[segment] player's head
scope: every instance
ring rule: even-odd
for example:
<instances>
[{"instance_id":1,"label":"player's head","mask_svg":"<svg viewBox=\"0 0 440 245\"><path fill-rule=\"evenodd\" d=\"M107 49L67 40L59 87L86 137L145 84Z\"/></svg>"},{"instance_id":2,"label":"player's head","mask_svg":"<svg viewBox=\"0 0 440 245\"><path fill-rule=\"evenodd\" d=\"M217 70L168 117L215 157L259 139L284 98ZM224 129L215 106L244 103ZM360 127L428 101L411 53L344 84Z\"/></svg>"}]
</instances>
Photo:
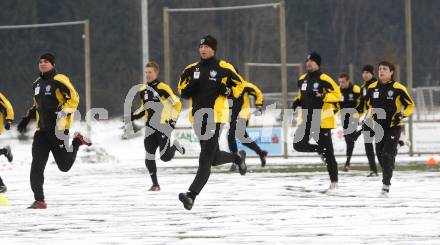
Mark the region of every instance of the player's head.
<instances>
[{"instance_id":1,"label":"player's head","mask_svg":"<svg viewBox=\"0 0 440 245\"><path fill-rule=\"evenodd\" d=\"M341 73L338 77L338 81L339 83L341 88L344 89L349 87L350 82L349 75L346 73Z\"/></svg>"},{"instance_id":2,"label":"player's head","mask_svg":"<svg viewBox=\"0 0 440 245\"><path fill-rule=\"evenodd\" d=\"M311 72L319 70L321 65L321 55L316 52L311 52L307 57L305 62L306 64L306 68L308 72Z\"/></svg>"},{"instance_id":3,"label":"player's head","mask_svg":"<svg viewBox=\"0 0 440 245\"><path fill-rule=\"evenodd\" d=\"M199 53L201 58L204 59L208 59L215 56L217 49L217 40L213 37L209 35L207 35L200 40L199 45Z\"/></svg>"},{"instance_id":4,"label":"player's head","mask_svg":"<svg viewBox=\"0 0 440 245\"><path fill-rule=\"evenodd\" d=\"M47 72L54 68L55 64L55 57L53 54L49 53L45 53L40 56L38 62L39 67L39 71L43 73Z\"/></svg>"},{"instance_id":5,"label":"player's head","mask_svg":"<svg viewBox=\"0 0 440 245\"><path fill-rule=\"evenodd\" d=\"M157 79L159 74L159 65L156 63L151 61L147 63L145 67L145 74L147 82L151 82Z\"/></svg>"},{"instance_id":6,"label":"player's head","mask_svg":"<svg viewBox=\"0 0 440 245\"><path fill-rule=\"evenodd\" d=\"M362 77L364 81L368 81L372 79L374 75L374 67L372 65L368 64L364 66L362 70Z\"/></svg>"},{"instance_id":7,"label":"player's head","mask_svg":"<svg viewBox=\"0 0 440 245\"><path fill-rule=\"evenodd\" d=\"M385 83L390 81L394 79L394 75L395 67L391 62L385 61L383 61L379 63L378 68L378 73L379 79L380 81Z\"/></svg>"}]
</instances>

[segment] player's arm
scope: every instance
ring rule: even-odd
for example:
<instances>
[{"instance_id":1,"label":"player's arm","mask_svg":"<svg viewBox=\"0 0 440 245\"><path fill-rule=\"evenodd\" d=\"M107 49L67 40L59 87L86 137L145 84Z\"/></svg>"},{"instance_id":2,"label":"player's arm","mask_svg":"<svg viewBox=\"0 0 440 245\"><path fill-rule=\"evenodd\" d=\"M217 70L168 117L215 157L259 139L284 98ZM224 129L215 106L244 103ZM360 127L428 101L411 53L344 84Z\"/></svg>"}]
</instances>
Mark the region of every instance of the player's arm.
<instances>
[{"instance_id":1,"label":"player's arm","mask_svg":"<svg viewBox=\"0 0 440 245\"><path fill-rule=\"evenodd\" d=\"M182 104L178 96L175 95L171 88L167 85L163 83L160 83L158 87L158 92L161 97L162 98L166 100L166 102L171 104L173 108L172 112L171 113L171 119L175 121L177 121L180 112L182 108Z\"/></svg>"},{"instance_id":2,"label":"player's arm","mask_svg":"<svg viewBox=\"0 0 440 245\"><path fill-rule=\"evenodd\" d=\"M26 111L25 116L26 117L30 119L35 119L36 117L36 103L35 99L33 99L33 103L31 107Z\"/></svg>"},{"instance_id":3,"label":"player's arm","mask_svg":"<svg viewBox=\"0 0 440 245\"><path fill-rule=\"evenodd\" d=\"M22 133L26 132L27 130L27 126L30 120L31 119L36 118L37 111L36 108L36 102L34 97L33 102L33 104L31 108L27 110L27 111L24 117L22 118L17 126L18 131Z\"/></svg>"},{"instance_id":4,"label":"player's arm","mask_svg":"<svg viewBox=\"0 0 440 245\"><path fill-rule=\"evenodd\" d=\"M194 73L193 68L197 63L193 63L185 68L180 77L178 84L178 92L181 96L183 98L188 99L192 96L195 85L195 83L192 78L193 74Z\"/></svg>"},{"instance_id":5,"label":"player's arm","mask_svg":"<svg viewBox=\"0 0 440 245\"><path fill-rule=\"evenodd\" d=\"M358 108L361 104L361 89L358 85L354 85L353 88L354 98L356 102L356 107L354 108Z\"/></svg>"},{"instance_id":6,"label":"player's arm","mask_svg":"<svg viewBox=\"0 0 440 245\"><path fill-rule=\"evenodd\" d=\"M241 77L243 76L239 75L235 68L230 64L224 61L220 61L220 67L225 68L229 73L229 79L227 80L225 85L230 88L231 88L232 92L233 93L231 93L234 98L239 98L245 87L246 81Z\"/></svg>"},{"instance_id":7,"label":"player's arm","mask_svg":"<svg viewBox=\"0 0 440 245\"><path fill-rule=\"evenodd\" d=\"M413 112L415 108L415 105L410 95L407 90L403 85L400 89L401 91L400 102L403 106L404 108L402 112L403 117L407 117L411 115Z\"/></svg>"},{"instance_id":8,"label":"player's arm","mask_svg":"<svg viewBox=\"0 0 440 245\"><path fill-rule=\"evenodd\" d=\"M367 91L365 97L364 96L363 101L364 105L363 106L364 118L371 117L372 115L372 98L374 89L371 84L368 88L367 86Z\"/></svg>"},{"instance_id":9,"label":"player's arm","mask_svg":"<svg viewBox=\"0 0 440 245\"><path fill-rule=\"evenodd\" d=\"M297 95L294 99L292 104L291 107L293 110L297 110L295 109L303 103L301 103L302 98L301 85L301 80L305 78L307 74L304 74L300 76L297 82L298 91Z\"/></svg>"},{"instance_id":10,"label":"player's arm","mask_svg":"<svg viewBox=\"0 0 440 245\"><path fill-rule=\"evenodd\" d=\"M141 87L140 91L138 92L140 100L140 105L138 109L131 113L131 121L137 120L145 116L146 111L144 107L143 92L148 92L144 90L145 88L146 87Z\"/></svg>"},{"instance_id":11,"label":"player's arm","mask_svg":"<svg viewBox=\"0 0 440 245\"><path fill-rule=\"evenodd\" d=\"M12 106L10 102L4 95L0 93L0 107L4 108L5 113L6 111L5 118L6 120L13 121L14 119L14 111Z\"/></svg>"},{"instance_id":12,"label":"player's arm","mask_svg":"<svg viewBox=\"0 0 440 245\"><path fill-rule=\"evenodd\" d=\"M259 88L255 85L251 83L247 82L249 83L246 83L246 87L249 88L249 94L255 97L255 105L258 109L259 108L263 106L263 94Z\"/></svg>"},{"instance_id":13,"label":"player's arm","mask_svg":"<svg viewBox=\"0 0 440 245\"><path fill-rule=\"evenodd\" d=\"M62 104L60 109L67 114L70 114L75 112L79 104L79 95L67 76L60 74L59 74L54 77L54 80L58 82L59 88L64 98L65 98L65 102Z\"/></svg>"},{"instance_id":14,"label":"player's arm","mask_svg":"<svg viewBox=\"0 0 440 245\"><path fill-rule=\"evenodd\" d=\"M341 93L340 88L332 78L327 75L323 74L320 77L322 81L323 81L328 84L326 85L324 89L324 95L323 102L330 103L339 103L341 99Z\"/></svg>"}]
</instances>

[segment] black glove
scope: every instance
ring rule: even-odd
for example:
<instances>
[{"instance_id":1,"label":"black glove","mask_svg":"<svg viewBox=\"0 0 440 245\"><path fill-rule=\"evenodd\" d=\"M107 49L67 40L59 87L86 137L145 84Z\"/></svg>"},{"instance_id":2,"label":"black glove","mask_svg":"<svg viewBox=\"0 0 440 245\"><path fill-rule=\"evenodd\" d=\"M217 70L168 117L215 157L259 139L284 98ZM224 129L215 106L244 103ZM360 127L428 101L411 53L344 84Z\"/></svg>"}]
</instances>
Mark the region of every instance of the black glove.
<instances>
[{"instance_id":1,"label":"black glove","mask_svg":"<svg viewBox=\"0 0 440 245\"><path fill-rule=\"evenodd\" d=\"M221 83L219 87L218 92L221 95L227 96L231 95L232 91L231 88L227 87L225 84Z\"/></svg>"},{"instance_id":2,"label":"black glove","mask_svg":"<svg viewBox=\"0 0 440 245\"><path fill-rule=\"evenodd\" d=\"M295 109L299 106L301 106L301 101L300 100L296 100L292 103L291 108L295 111L297 110Z\"/></svg>"},{"instance_id":3,"label":"black glove","mask_svg":"<svg viewBox=\"0 0 440 245\"><path fill-rule=\"evenodd\" d=\"M5 122L4 128L7 130L10 130L10 125L11 127L12 120L7 119Z\"/></svg>"},{"instance_id":4,"label":"black glove","mask_svg":"<svg viewBox=\"0 0 440 245\"><path fill-rule=\"evenodd\" d=\"M401 140L399 140L398 143L400 147L403 147L405 144L405 142Z\"/></svg>"},{"instance_id":5,"label":"black glove","mask_svg":"<svg viewBox=\"0 0 440 245\"><path fill-rule=\"evenodd\" d=\"M169 125L173 128L171 129L175 129L176 121L175 121L171 119L171 120L168 121Z\"/></svg>"},{"instance_id":6,"label":"black glove","mask_svg":"<svg viewBox=\"0 0 440 245\"><path fill-rule=\"evenodd\" d=\"M25 133L27 130L27 126L30 120L30 117L28 116L24 117L23 117L19 123L17 127L19 132L21 133Z\"/></svg>"},{"instance_id":7,"label":"black glove","mask_svg":"<svg viewBox=\"0 0 440 245\"><path fill-rule=\"evenodd\" d=\"M400 112L396 114L393 120L394 127L395 126L396 126L400 124L405 117L400 113Z\"/></svg>"}]
</instances>

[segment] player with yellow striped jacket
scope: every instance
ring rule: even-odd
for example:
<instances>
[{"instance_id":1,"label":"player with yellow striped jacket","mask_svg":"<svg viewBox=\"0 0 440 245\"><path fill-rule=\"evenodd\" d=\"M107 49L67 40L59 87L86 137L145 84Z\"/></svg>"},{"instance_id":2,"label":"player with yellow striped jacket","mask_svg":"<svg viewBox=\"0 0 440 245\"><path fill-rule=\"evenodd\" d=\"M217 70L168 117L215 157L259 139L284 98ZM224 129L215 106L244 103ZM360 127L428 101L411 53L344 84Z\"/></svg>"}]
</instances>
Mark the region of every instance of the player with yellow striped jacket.
<instances>
[{"instance_id":1,"label":"player with yellow striped jacket","mask_svg":"<svg viewBox=\"0 0 440 245\"><path fill-rule=\"evenodd\" d=\"M131 115L131 121L145 117L146 123L146 135L144 139L144 145L146 152L145 164L149 172L153 184L148 191L160 191L160 186L157 179L157 170L155 158L156 149L160 148L160 159L165 162L169 161L174 157L176 150L183 154L186 152L176 139L171 146L170 139L171 133L175 126L179 114L181 110L182 104L179 98L175 95L170 87L166 83L158 81L159 65L154 62L148 62L145 67L146 83L140 89L139 94L142 106Z\"/></svg>"},{"instance_id":2,"label":"player with yellow striped jacket","mask_svg":"<svg viewBox=\"0 0 440 245\"><path fill-rule=\"evenodd\" d=\"M69 138L69 132L73 119L73 115L77 109L79 102L79 96L69 78L65 75L58 73L55 68L55 58L53 54L47 53L39 57L38 63L40 74L36 81L33 84L33 106L28 111L25 117L23 117L18 125L18 130L22 133L26 132L27 125L32 118L36 118L36 131L34 135L32 147L32 161L30 177L31 187L34 194L35 202L28 208L37 209L45 209L47 206L45 200L43 189L44 177L44 170L51 151L59 169L64 172L69 171L75 161L78 150L81 145L91 145L90 141L78 132L75 133L70 147Z\"/></svg>"},{"instance_id":3,"label":"player with yellow striped jacket","mask_svg":"<svg viewBox=\"0 0 440 245\"><path fill-rule=\"evenodd\" d=\"M413 101L405 86L401 83L394 80L394 76L395 68L393 64L387 61L379 62L378 71L379 79L368 87L367 93L365 98L366 106L375 123L374 125L376 148L376 153L379 161L382 167L383 175L382 181L383 185L381 195L388 196L390 188L397 151L397 147L400 136L404 118L408 117L413 113L415 106ZM384 131L380 133L379 127Z\"/></svg>"},{"instance_id":4,"label":"player with yellow striped jacket","mask_svg":"<svg viewBox=\"0 0 440 245\"><path fill-rule=\"evenodd\" d=\"M338 174L337 163L334 154L333 145L331 135L331 129L336 127L335 113L336 105L341 99L341 93L339 87L332 78L324 73L320 71L321 57L317 52L312 52L307 56L306 63L307 73L300 76L297 84L298 88L298 95L291 106L294 110L300 105L302 109L298 121L298 128L295 133L293 146L296 151L303 152L316 152L321 156L322 160L326 163L330 178L331 183L328 192L337 188L338 178ZM310 137L314 138L317 144L309 144Z\"/></svg>"},{"instance_id":5,"label":"player with yellow striped jacket","mask_svg":"<svg viewBox=\"0 0 440 245\"><path fill-rule=\"evenodd\" d=\"M1 93L0 94L0 135L2 134L3 130L3 129L10 130L10 128L11 124L14 119L14 113L13 108L11 104L7 98ZM13 157L10 146L6 146L2 148L0 148L0 155L5 155L9 162L12 162L13 158ZM7 188L4 183L1 177L0 178L0 193L2 193L6 192Z\"/></svg>"},{"instance_id":6,"label":"player with yellow striped jacket","mask_svg":"<svg viewBox=\"0 0 440 245\"><path fill-rule=\"evenodd\" d=\"M249 82L246 82L244 89L240 96L237 98L230 96L232 100L231 115L230 126L228 134L228 143L230 151L234 154L238 154L237 144L236 140L236 136L237 132L240 133L239 138L240 142L244 145L256 152L260 158L262 167L265 167L266 163L267 151L261 149L249 135L246 131L251 115L251 105L250 96L255 97L255 105L257 114L261 114L263 109L263 94L259 88L255 85ZM230 171L236 171L236 165L232 163Z\"/></svg>"},{"instance_id":7,"label":"player with yellow striped jacket","mask_svg":"<svg viewBox=\"0 0 440 245\"><path fill-rule=\"evenodd\" d=\"M341 116L341 120L344 133L344 137L346 144L346 162L343 169L347 173L350 169L350 162L353 152L355 144L355 140L356 128L358 124L359 119L359 115L355 109L359 107L361 93L361 89L358 85L350 83L350 76L346 73L341 73L338 77L338 83L339 81L342 97L341 95L341 100L338 104L338 108Z\"/></svg>"},{"instance_id":8,"label":"player with yellow striped jacket","mask_svg":"<svg viewBox=\"0 0 440 245\"><path fill-rule=\"evenodd\" d=\"M195 199L207 182L209 178L212 166L233 162L238 165L240 174L245 175L247 168L245 162L245 151L239 151L240 156L236 155L220 150L218 140L223 125L229 121L229 111L228 96L232 95L237 98L242 92L245 85L244 79L239 75L231 64L225 61L216 58L217 40L213 37L209 35L202 38L199 44L200 61L189 65L185 68L181 75L178 87L181 97L190 100L190 120L193 124L193 128L200 142L201 150L199 158L199 167L196 176L187 193L179 193L179 199L183 204L185 209L191 210Z\"/></svg>"},{"instance_id":9,"label":"player with yellow striped jacket","mask_svg":"<svg viewBox=\"0 0 440 245\"><path fill-rule=\"evenodd\" d=\"M368 160L370 171L367 177L376 177L378 176L374 150L373 141L368 139L374 135L374 130L367 125L368 123L363 122L361 130L355 133L354 140L362 134L364 138L364 142L365 152ZM362 77L363 81L361 85L361 94L360 101L359 105L357 109L360 114L364 114L366 110L365 107L365 97L367 93L368 87L373 83L378 80L374 77L374 66L368 64L363 67L362 72ZM371 118L367 117L366 120L371 120Z\"/></svg>"}]
</instances>

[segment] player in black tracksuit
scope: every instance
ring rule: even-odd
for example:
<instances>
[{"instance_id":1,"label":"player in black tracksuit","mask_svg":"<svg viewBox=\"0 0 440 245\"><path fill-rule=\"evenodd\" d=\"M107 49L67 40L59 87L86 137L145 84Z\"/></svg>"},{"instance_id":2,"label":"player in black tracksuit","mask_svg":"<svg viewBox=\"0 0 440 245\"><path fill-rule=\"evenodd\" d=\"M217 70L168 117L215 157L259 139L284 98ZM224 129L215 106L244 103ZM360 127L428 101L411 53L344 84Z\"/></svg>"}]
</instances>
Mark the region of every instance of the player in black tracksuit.
<instances>
[{"instance_id":1,"label":"player in black tracksuit","mask_svg":"<svg viewBox=\"0 0 440 245\"><path fill-rule=\"evenodd\" d=\"M195 199L207 182L210 175L211 166L233 162L238 165L240 174L245 175L247 168L245 162L245 152L240 150L240 156L219 150L218 139L223 125L229 121L229 112L228 97L232 93L236 98L242 93L245 83L243 79L235 70L233 66L225 61L216 59L216 53L217 43L216 39L208 35L201 39L199 46L200 61L189 65L185 68L181 75L178 87L179 92L182 98L189 99L191 108L190 119L196 134L199 139L201 148L199 160L199 167L196 176L187 193L179 193L179 200L183 203L185 208L189 210L192 208Z\"/></svg>"},{"instance_id":2,"label":"player in black tracksuit","mask_svg":"<svg viewBox=\"0 0 440 245\"><path fill-rule=\"evenodd\" d=\"M158 81L159 66L154 62L149 62L146 66L146 78L147 82L140 88L139 93L141 104L140 108L131 114L131 121L145 117L146 123L146 135L144 141L144 145L147 155L146 154L145 164L149 172L153 184L148 191L159 191L160 187L157 178L157 170L155 158L156 149L160 148L160 159L165 162L169 161L174 157L176 150L183 154L185 153L185 149L176 141L171 144L170 139L171 133L174 128L182 106L180 99L175 95L170 87L166 83Z\"/></svg>"},{"instance_id":3,"label":"player in black tracksuit","mask_svg":"<svg viewBox=\"0 0 440 245\"><path fill-rule=\"evenodd\" d=\"M0 135L2 134L3 130L3 128L7 130L11 130L10 129L11 124L14 119L14 113L13 108L11 104L7 98L1 93L0 94ZM2 148L0 148L0 155L5 155L9 162L12 162L13 158L13 157L10 146L6 146ZM7 191L7 188L3 181L1 177L0 178L0 193L3 193Z\"/></svg>"},{"instance_id":4,"label":"player in black tracksuit","mask_svg":"<svg viewBox=\"0 0 440 245\"><path fill-rule=\"evenodd\" d=\"M239 138L240 142L244 145L256 152L259 156L261 161L261 166L265 167L266 163L267 151L263 150L257 145L253 139L251 139L246 131L246 127L248 126L250 117L251 116L250 109L250 100L249 96L253 96L255 99L255 104L258 114L262 114L263 100L263 95L260 89L255 85L249 82L246 82L245 87L241 95L237 98L231 95L229 99L232 99L231 116L230 127L228 133L228 143L230 151L234 154L238 154L236 139L236 134L237 132L241 134ZM236 165L232 163L230 171L236 171Z\"/></svg>"},{"instance_id":5,"label":"player in black tracksuit","mask_svg":"<svg viewBox=\"0 0 440 245\"><path fill-rule=\"evenodd\" d=\"M48 53L39 57L39 65L40 75L33 84L33 106L28 111L26 116L22 118L18 126L18 130L22 133L26 132L27 125L32 118L36 118L37 122L37 129L34 135L32 147L32 161L30 177L31 188L34 193L35 202L28 208L38 209L42 209L46 208L45 198L43 190L44 176L44 170L51 151L58 167L61 171L66 172L70 170L75 160L79 146L92 144L78 132L75 133L72 143L72 147L69 146L69 129L73 120L73 114L76 110L79 102L79 98L78 94L67 76L58 73L55 69L55 58L52 54Z\"/></svg>"},{"instance_id":6,"label":"player in black tracksuit","mask_svg":"<svg viewBox=\"0 0 440 245\"><path fill-rule=\"evenodd\" d=\"M366 104L366 108L370 110L371 115L375 123L374 127L375 133L376 153L383 170L383 185L381 194L387 196L390 188L393 171L395 164L395 160L397 153L397 147L403 123L403 119L409 116L413 113L415 107L414 103L405 86L398 82L393 80L393 77L395 69L393 64L389 62L383 61L378 66L379 81L373 83L368 88L365 100ZM383 136L379 131L383 128ZM384 116L379 112L385 112Z\"/></svg>"},{"instance_id":7,"label":"player in black tracksuit","mask_svg":"<svg viewBox=\"0 0 440 245\"><path fill-rule=\"evenodd\" d=\"M321 61L321 57L317 52L313 52L308 55L306 61L307 73L300 76L297 84L298 88L298 95L295 99L292 106L294 110L300 105L302 109L298 122L299 124L294 136L294 142L293 146L296 151L303 152L315 152L319 154L326 164L331 183L328 190L331 191L338 187L338 169L336 160L334 154L333 145L331 135L331 129L336 127L335 115L334 114L337 107L337 103L340 102L341 96L339 87L331 77L321 72L320 67ZM314 138L317 144L309 144L310 137Z\"/></svg>"},{"instance_id":8,"label":"player in black tracksuit","mask_svg":"<svg viewBox=\"0 0 440 245\"><path fill-rule=\"evenodd\" d=\"M359 105L360 91L360 87L357 85L351 83L348 74L343 73L339 75L338 80L340 87L342 96L339 105L341 120L344 132L344 137L346 144L346 162L343 170L347 172L350 170L350 161L354 150L355 142L352 135L356 133L355 129L356 129L358 123L359 117L358 113L356 113L356 109Z\"/></svg>"},{"instance_id":9,"label":"player in black tracksuit","mask_svg":"<svg viewBox=\"0 0 440 245\"><path fill-rule=\"evenodd\" d=\"M369 139L374 136L374 131L366 123L362 123L362 130L357 132L356 133L353 140L355 141L360 134L363 134L364 138L364 142L365 150L369 164L370 172L366 177L374 177L378 176L378 173L375 159L375 155L374 151L373 142ZM361 86L361 94L360 101L359 105L357 109L360 115L361 114L365 113L365 99L368 87L372 84L378 80L374 76L374 69L372 65L365 65L362 70L362 74L363 82ZM372 120L367 116L365 120Z\"/></svg>"}]
</instances>

